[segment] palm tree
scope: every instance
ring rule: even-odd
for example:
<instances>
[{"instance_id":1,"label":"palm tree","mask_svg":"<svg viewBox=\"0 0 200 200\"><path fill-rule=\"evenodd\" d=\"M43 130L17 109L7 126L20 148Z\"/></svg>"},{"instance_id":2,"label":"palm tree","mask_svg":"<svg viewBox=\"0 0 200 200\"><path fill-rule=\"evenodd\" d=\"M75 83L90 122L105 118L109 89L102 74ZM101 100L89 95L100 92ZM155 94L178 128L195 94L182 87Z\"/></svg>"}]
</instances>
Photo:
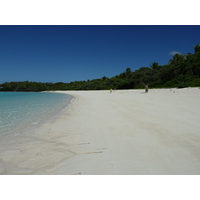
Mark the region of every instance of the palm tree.
<instances>
[{"instance_id":1,"label":"palm tree","mask_svg":"<svg viewBox=\"0 0 200 200\"><path fill-rule=\"evenodd\" d=\"M178 62L179 61L183 60L185 56L181 54L175 54L173 57L173 59L170 59L169 64L174 64Z\"/></svg>"},{"instance_id":2,"label":"palm tree","mask_svg":"<svg viewBox=\"0 0 200 200\"><path fill-rule=\"evenodd\" d=\"M154 62L153 61L150 65L150 68L154 71L158 70L159 68L159 67L158 63Z\"/></svg>"},{"instance_id":3,"label":"palm tree","mask_svg":"<svg viewBox=\"0 0 200 200\"><path fill-rule=\"evenodd\" d=\"M200 44L192 47L194 47L194 50L195 54L200 53Z\"/></svg>"},{"instance_id":4,"label":"palm tree","mask_svg":"<svg viewBox=\"0 0 200 200\"><path fill-rule=\"evenodd\" d=\"M125 72L126 77L129 77L131 73L131 69L129 68L127 68Z\"/></svg>"}]
</instances>

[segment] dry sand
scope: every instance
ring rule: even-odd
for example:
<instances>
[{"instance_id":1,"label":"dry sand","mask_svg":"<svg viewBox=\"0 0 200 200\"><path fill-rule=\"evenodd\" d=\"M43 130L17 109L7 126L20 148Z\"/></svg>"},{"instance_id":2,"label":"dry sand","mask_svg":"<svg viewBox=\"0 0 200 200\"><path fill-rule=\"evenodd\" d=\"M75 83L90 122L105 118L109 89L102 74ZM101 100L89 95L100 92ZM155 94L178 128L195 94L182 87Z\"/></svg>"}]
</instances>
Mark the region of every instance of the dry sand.
<instances>
[{"instance_id":1,"label":"dry sand","mask_svg":"<svg viewBox=\"0 0 200 200\"><path fill-rule=\"evenodd\" d=\"M146 95L143 90L121 90L111 93L108 91L67 91L62 93L70 94L75 97L72 103L58 115L56 119L52 119L39 126L33 133L24 133L13 137L8 136L1 139L0 144L0 174L54 174L109 175L157 175L191 174L200 175L200 88L187 88L185 89L152 89Z\"/></svg>"}]
</instances>

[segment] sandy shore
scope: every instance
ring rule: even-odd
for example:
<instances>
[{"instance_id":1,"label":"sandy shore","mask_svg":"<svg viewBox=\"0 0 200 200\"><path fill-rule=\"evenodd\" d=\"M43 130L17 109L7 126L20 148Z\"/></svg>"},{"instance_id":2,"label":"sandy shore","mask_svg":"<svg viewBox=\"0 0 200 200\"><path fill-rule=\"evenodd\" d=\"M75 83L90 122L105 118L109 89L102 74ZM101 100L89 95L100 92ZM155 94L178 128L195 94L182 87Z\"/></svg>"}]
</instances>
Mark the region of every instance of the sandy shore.
<instances>
[{"instance_id":1,"label":"sandy shore","mask_svg":"<svg viewBox=\"0 0 200 200\"><path fill-rule=\"evenodd\" d=\"M121 90L111 93L108 91L68 91L64 92L75 97L70 105L60 113L58 117L47 122L41 125L32 133L26 133L13 137L4 137L0 142L0 174L53 174L110 175L132 175L181 174L200 174L200 89L196 88L187 88L183 89L151 89L147 95L143 90Z\"/></svg>"}]
</instances>

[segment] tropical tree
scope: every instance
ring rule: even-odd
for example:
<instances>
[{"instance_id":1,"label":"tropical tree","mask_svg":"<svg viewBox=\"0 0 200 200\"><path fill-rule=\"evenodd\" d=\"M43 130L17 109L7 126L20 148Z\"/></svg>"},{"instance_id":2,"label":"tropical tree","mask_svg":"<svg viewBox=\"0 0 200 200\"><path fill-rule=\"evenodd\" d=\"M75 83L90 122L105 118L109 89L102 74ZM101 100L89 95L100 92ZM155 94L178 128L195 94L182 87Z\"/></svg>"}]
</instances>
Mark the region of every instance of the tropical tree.
<instances>
[{"instance_id":1,"label":"tropical tree","mask_svg":"<svg viewBox=\"0 0 200 200\"><path fill-rule=\"evenodd\" d=\"M131 69L129 68L127 68L125 72L126 76L129 77L131 73Z\"/></svg>"},{"instance_id":2,"label":"tropical tree","mask_svg":"<svg viewBox=\"0 0 200 200\"><path fill-rule=\"evenodd\" d=\"M157 62L153 62L150 64L150 68L154 71L160 70L159 69L159 64Z\"/></svg>"},{"instance_id":3,"label":"tropical tree","mask_svg":"<svg viewBox=\"0 0 200 200\"><path fill-rule=\"evenodd\" d=\"M169 64L176 64L178 62L183 60L185 56L182 54L175 54L174 56L173 54L173 59L170 59Z\"/></svg>"},{"instance_id":4,"label":"tropical tree","mask_svg":"<svg viewBox=\"0 0 200 200\"><path fill-rule=\"evenodd\" d=\"M200 53L200 44L197 45L192 47L194 47L194 52L195 54Z\"/></svg>"}]
</instances>

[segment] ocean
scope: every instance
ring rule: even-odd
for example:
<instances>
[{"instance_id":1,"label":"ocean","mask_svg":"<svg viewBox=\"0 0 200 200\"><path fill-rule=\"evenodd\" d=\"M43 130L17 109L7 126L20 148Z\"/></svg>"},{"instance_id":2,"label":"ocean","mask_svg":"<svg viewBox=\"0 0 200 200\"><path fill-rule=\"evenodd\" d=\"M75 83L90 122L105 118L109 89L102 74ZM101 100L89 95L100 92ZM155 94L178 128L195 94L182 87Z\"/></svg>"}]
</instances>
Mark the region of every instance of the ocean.
<instances>
[{"instance_id":1,"label":"ocean","mask_svg":"<svg viewBox=\"0 0 200 200\"><path fill-rule=\"evenodd\" d=\"M42 121L48 118L48 117L56 115L60 110L67 107L73 97L70 95L58 93L42 92L0 92L0 139L2 136L19 134L23 131L29 128L33 128L38 125Z\"/></svg>"}]
</instances>

